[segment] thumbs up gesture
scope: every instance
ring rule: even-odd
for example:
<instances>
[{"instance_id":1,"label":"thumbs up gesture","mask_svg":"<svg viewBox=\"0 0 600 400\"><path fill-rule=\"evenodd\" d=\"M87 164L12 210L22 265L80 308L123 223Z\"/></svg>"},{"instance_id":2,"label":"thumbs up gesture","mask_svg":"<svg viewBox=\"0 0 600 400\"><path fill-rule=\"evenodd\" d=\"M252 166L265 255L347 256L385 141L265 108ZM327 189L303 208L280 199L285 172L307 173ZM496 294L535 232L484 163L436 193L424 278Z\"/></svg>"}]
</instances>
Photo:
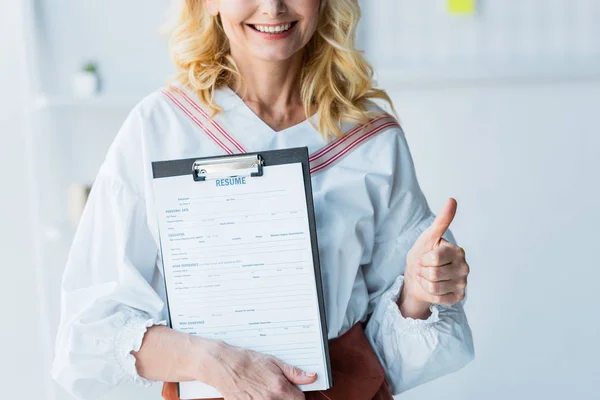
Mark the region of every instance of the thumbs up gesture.
<instances>
[{"instance_id":1,"label":"thumbs up gesture","mask_svg":"<svg viewBox=\"0 0 600 400\"><path fill-rule=\"evenodd\" d=\"M450 198L430 227L421 234L407 255L407 262L404 277L404 286L401 298L409 300L410 303L428 305L432 303L449 306L456 304L464 298L467 279L470 269L465 259L465 250L453 244L442 238L455 216L457 207L456 199Z\"/></svg>"}]
</instances>

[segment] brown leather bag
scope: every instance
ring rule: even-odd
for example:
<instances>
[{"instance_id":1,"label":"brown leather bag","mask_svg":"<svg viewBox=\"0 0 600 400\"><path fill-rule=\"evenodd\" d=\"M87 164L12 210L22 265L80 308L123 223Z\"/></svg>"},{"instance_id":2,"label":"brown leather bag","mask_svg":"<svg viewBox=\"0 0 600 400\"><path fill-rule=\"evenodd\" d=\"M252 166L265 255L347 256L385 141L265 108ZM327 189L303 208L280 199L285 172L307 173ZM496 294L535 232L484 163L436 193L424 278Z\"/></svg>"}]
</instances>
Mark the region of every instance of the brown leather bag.
<instances>
[{"instance_id":1,"label":"brown leather bag","mask_svg":"<svg viewBox=\"0 0 600 400\"><path fill-rule=\"evenodd\" d=\"M393 400L392 395L385 381L385 373L367 339L365 335L361 323L353 326L350 330L339 337L330 341L329 346L334 387L325 391L315 391L305 392L306 400ZM177 383L166 382L163 387L162 395L165 400L180 400L178 394Z\"/></svg>"}]
</instances>

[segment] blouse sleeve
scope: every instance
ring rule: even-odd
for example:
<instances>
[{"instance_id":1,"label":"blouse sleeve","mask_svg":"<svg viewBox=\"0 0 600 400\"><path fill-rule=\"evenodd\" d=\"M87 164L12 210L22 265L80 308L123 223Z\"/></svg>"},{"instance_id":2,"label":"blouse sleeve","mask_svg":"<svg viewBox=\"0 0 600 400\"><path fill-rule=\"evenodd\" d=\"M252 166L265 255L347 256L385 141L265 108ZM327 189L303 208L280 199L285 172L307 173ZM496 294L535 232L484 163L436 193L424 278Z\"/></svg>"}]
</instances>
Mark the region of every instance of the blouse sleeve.
<instances>
[{"instance_id":1,"label":"blouse sleeve","mask_svg":"<svg viewBox=\"0 0 600 400\"><path fill-rule=\"evenodd\" d=\"M63 277L61 291L61 318L55 345L55 356L52 367L52 377L70 393L78 398L96 398L125 381L133 381L148 387L152 382L138 375L132 350L139 351L146 329L156 324L167 324L161 317L163 301L149 283L157 270L155 266L158 250L147 225L145 201L126 180L128 166L123 163L124 155L135 151L133 137L139 132L138 115L132 113L117 136L95 181L71 247ZM130 153L134 160L136 153Z\"/></svg>"},{"instance_id":2,"label":"blouse sleeve","mask_svg":"<svg viewBox=\"0 0 600 400\"><path fill-rule=\"evenodd\" d=\"M386 148L379 151L379 162L387 163L388 174L373 179L373 191L377 202L375 215L377 228L371 261L363 267L369 294L369 309L372 313L366 328L366 334L386 372L386 379L393 393L398 394L416 386L460 369L474 358L474 350L472 336L463 307L464 301L450 307L435 305L430 306L431 316L425 320L406 318L402 315L396 302L402 289L407 253L424 230L431 225L436 216L431 211L417 181L413 162L403 132L397 128L392 140L387 142ZM457 244L449 229L444 236L447 241Z\"/></svg>"}]
</instances>

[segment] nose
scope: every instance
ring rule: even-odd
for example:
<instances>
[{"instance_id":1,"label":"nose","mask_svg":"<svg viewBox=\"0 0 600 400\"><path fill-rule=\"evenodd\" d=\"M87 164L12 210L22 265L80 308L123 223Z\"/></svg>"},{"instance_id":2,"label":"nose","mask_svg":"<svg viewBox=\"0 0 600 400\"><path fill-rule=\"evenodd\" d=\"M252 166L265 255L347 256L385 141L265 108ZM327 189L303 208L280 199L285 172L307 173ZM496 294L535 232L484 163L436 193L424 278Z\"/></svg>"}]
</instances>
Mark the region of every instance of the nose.
<instances>
[{"instance_id":1,"label":"nose","mask_svg":"<svg viewBox=\"0 0 600 400\"><path fill-rule=\"evenodd\" d=\"M261 6L261 10L262 14L267 16L271 18L275 18L279 17L284 14L288 10L285 4L285 0L263 0Z\"/></svg>"}]
</instances>

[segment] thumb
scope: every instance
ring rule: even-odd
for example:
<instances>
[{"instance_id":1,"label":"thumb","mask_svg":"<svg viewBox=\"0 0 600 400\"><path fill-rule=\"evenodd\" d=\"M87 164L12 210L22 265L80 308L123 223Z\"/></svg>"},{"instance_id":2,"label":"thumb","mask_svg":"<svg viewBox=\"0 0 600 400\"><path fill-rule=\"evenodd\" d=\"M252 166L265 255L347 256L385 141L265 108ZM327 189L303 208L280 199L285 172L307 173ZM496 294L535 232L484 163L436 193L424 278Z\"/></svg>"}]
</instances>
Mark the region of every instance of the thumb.
<instances>
[{"instance_id":1,"label":"thumb","mask_svg":"<svg viewBox=\"0 0 600 400\"><path fill-rule=\"evenodd\" d=\"M299 385L304 385L309 384L315 382L317 377L316 373L312 372L306 372L297 367L292 366L283 362L276 360L277 364L285 376L291 383Z\"/></svg>"},{"instance_id":2,"label":"thumb","mask_svg":"<svg viewBox=\"0 0 600 400\"><path fill-rule=\"evenodd\" d=\"M441 241L442 237L449 227L455 216L457 209L457 201L453 198L449 198L445 205L435 219L429 228L428 228L423 232L422 237L429 248L433 248Z\"/></svg>"}]
</instances>

